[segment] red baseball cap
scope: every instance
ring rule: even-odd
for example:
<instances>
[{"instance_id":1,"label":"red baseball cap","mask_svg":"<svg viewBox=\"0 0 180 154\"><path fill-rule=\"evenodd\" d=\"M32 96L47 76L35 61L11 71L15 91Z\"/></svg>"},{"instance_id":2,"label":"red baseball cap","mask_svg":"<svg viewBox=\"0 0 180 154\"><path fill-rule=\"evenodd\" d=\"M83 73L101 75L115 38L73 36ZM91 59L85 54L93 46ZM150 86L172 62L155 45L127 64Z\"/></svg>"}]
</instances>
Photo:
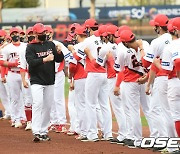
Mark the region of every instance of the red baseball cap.
<instances>
[{"instance_id":1,"label":"red baseball cap","mask_svg":"<svg viewBox=\"0 0 180 154\"><path fill-rule=\"evenodd\" d=\"M118 43L122 42L119 36L117 39L116 37L116 44L120 44Z\"/></svg>"},{"instance_id":2,"label":"red baseball cap","mask_svg":"<svg viewBox=\"0 0 180 154\"><path fill-rule=\"evenodd\" d=\"M95 19L87 19L84 24L86 28L87 26L87 28L90 27L88 28L94 27L98 27L98 24Z\"/></svg>"},{"instance_id":3,"label":"red baseball cap","mask_svg":"<svg viewBox=\"0 0 180 154\"><path fill-rule=\"evenodd\" d=\"M108 35L115 35L116 31L117 33L118 27L114 25L109 25L108 27L107 25L106 31Z\"/></svg>"},{"instance_id":4,"label":"red baseball cap","mask_svg":"<svg viewBox=\"0 0 180 154\"><path fill-rule=\"evenodd\" d=\"M51 26L45 26L45 30L48 32L53 33L53 30Z\"/></svg>"},{"instance_id":5,"label":"red baseball cap","mask_svg":"<svg viewBox=\"0 0 180 154\"><path fill-rule=\"evenodd\" d=\"M38 33L42 33L46 30L44 25L42 23L38 23L34 25L33 28L33 32Z\"/></svg>"},{"instance_id":6,"label":"red baseball cap","mask_svg":"<svg viewBox=\"0 0 180 154\"><path fill-rule=\"evenodd\" d=\"M171 19L170 19L167 26L169 32L173 32L174 30L172 23L173 23L174 19L175 18Z\"/></svg>"},{"instance_id":7,"label":"red baseball cap","mask_svg":"<svg viewBox=\"0 0 180 154\"><path fill-rule=\"evenodd\" d=\"M104 35L108 36L107 35L106 31L107 25L102 25L100 26L99 26L98 30L95 31L94 34L96 37L102 36L106 36Z\"/></svg>"},{"instance_id":8,"label":"red baseball cap","mask_svg":"<svg viewBox=\"0 0 180 154\"><path fill-rule=\"evenodd\" d=\"M0 37L5 37L6 35L6 34L5 30L2 30L1 28L0 33Z\"/></svg>"},{"instance_id":9,"label":"red baseball cap","mask_svg":"<svg viewBox=\"0 0 180 154\"><path fill-rule=\"evenodd\" d=\"M119 27L117 32L115 34L116 37L119 37L122 31L127 30L128 30L132 31L130 27L126 25L121 26Z\"/></svg>"},{"instance_id":10,"label":"red baseball cap","mask_svg":"<svg viewBox=\"0 0 180 154\"><path fill-rule=\"evenodd\" d=\"M180 30L180 17L176 17L176 19L175 17L172 24L174 29L176 30Z\"/></svg>"},{"instance_id":11,"label":"red baseball cap","mask_svg":"<svg viewBox=\"0 0 180 154\"><path fill-rule=\"evenodd\" d=\"M25 32L21 29L19 31L20 34L24 34L25 36Z\"/></svg>"},{"instance_id":12,"label":"red baseball cap","mask_svg":"<svg viewBox=\"0 0 180 154\"><path fill-rule=\"evenodd\" d=\"M71 42L74 36L74 33L69 33L67 37L64 41L65 42Z\"/></svg>"},{"instance_id":13,"label":"red baseball cap","mask_svg":"<svg viewBox=\"0 0 180 154\"><path fill-rule=\"evenodd\" d=\"M75 30L75 34L80 35L87 35L86 32L86 30L84 26L78 25L80 26L76 26Z\"/></svg>"},{"instance_id":14,"label":"red baseball cap","mask_svg":"<svg viewBox=\"0 0 180 154\"><path fill-rule=\"evenodd\" d=\"M124 42L128 42L134 39L135 37L135 36L132 31L128 30L125 30L121 32L120 37L121 41Z\"/></svg>"},{"instance_id":15,"label":"red baseball cap","mask_svg":"<svg viewBox=\"0 0 180 154\"><path fill-rule=\"evenodd\" d=\"M33 32L33 27L29 27L26 31L27 36L30 32Z\"/></svg>"},{"instance_id":16,"label":"red baseball cap","mask_svg":"<svg viewBox=\"0 0 180 154\"><path fill-rule=\"evenodd\" d=\"M80 26L81 25L77 23L73 23L70 27L70 31L71 31L75 30L76 26Z\"/></svg>"},{"instance_id":17,"label":"red baseball cap","mask_svg":"<svg viewBox=\"0 0 180 154\"><path fill-rule=\"evenodd\" d=\"M153 26L167 26L168 22L168 20L169 20L167 16L163 14L160 14L156 15L154 19L149 22L150 25Z\"/></svg>"},{"instance_id":18,"label":"red baseball cap","mask_svg":"<svg viewBox=\"0 0 180 154\"><path fill-rule=\"evenodd\" d=\"M10 35L14 32L18 32L19 34L19 29L15 27L12 27L10 30Z\"/></svg>"}]
</instances>

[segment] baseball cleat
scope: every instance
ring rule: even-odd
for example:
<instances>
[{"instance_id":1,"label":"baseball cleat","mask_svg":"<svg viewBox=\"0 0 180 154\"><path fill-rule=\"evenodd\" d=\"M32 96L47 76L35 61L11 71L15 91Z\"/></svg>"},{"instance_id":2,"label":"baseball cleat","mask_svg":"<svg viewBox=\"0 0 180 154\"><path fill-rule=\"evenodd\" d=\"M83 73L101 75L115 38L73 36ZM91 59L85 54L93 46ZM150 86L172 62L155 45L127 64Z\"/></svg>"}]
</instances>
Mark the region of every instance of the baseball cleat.
<instances>
[{"instance_id":1,"label":"baseball cleat","mask_svg":"<svg viewBox=\"0 0 180 154\"><path fill-rule=\"evenodd\" d=\"M63 133L67 132L67 130L65 126L66 125L59 125L56 129L56 133Z\"/></svg>"},{"instance_id":2,"label":"baseball cleat","mask_svg":"<svg viewBox=\"0 0 180 154\"><path fill-rule=\"evenodd\" d=\"M50 141L52 139L47 135L41 135L40 138L40 140L45 141Z\"/></svg>"},{"instance_id":3,"label":"baseball cleat","mask_svg":"<svg viewBox=\"0 0 180 154\"><path fill-rule=\"evenodd\" d=\"M75 136L75 139L80 140L84 139L83 138L83 136L79 135Z\"/></svg>"},{"instance_id":4,"label":"baseball cleat","mask_svg":"<svg viewBox=\"0 0 180 154\"><path fill-rule=\"evenodd\" d=\"M22 123L20 122L16 122L15 124L15 128L19 128L22 127Z\"/></svg>"},{"instance_id":5,"label":"baseball cleat","mask_svg":"<svg viewBox=\"0 0 180 154\"><path fill-rule=\"evenodd\" d=\"M101 140L102 141L109 141L113 140L113 137L110 137L106 138L102 137Z\"/></svg>"},{"instance_id":6,"label":"baseball cleat","mask_svg":"<svg viewBox=\"0 0 180 154\"><path fill-rule=\"evenodd\" d=\"M5 120L10 120L11 119L10 115L5 115L1 118Z\"/></svg>"},{"instance_id":7,"label":"baseball cleat","mask_svg":"<svg viewBox=\"0 0 180 154\"><path fill-rule=\"evenodd\" d=\"M28 121L25 129L27 132L27 130L31 130L32 129L31 125L31 121Z\"/></svg>"},{"instance_id":8,"label":"baseball cleat","mask_svg":"<svg viewBox=\"0 0 180 154\"><path fill-rule=\"evenodd\" d=\"M83 142L88 142L89 141L87 137L84 137L80 140Z\"/></svg>"},{"instance_id":9,"label":"baseball cleat","mask_svg":"<svg viewBox=\"0 0 180 154\"><path fill-rule=\"evenodd\" d=\"M70 136L77 135L78 135L75 131L71 132L73 131L67 131L66 134Z\"/></svg>"},{"instance_id":10,"label":"baseball cleat","mask_svg":"<svg viewBox=\"0 0 180 154\"><path fill-rule=\"evenodd\" d=\"M40 142L41 138L40 134L35 134L33 139L33 143L34 141L35 143Z\"/></svg>"}]
</instances>

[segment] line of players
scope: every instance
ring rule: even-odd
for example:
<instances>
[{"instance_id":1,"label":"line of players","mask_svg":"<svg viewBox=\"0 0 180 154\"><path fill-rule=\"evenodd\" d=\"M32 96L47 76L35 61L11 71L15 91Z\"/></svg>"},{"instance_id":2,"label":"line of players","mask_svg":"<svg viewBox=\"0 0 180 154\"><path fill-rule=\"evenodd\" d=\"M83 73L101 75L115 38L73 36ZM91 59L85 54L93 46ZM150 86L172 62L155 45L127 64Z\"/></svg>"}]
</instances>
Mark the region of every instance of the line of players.
<instances>
[{"instance_id":1,"label":"line of players","mask_svg":"<svg viewBox=\"0 0 180 154\"><path fill-rule=\"evenodd\" d=\"M124 26L118 27L114 25L98 25L96 21L92 19L85 20L84 26L77 24L73 24L70 32L66 40L68 43L68 50L62 43L52 40L53 32L52 28L47 27L47 40L52 41L63 53L66 61L62 64L57 64L56 70L55 90L57 86L57 91L51 113L51 123L50 130L55 129L56 132L64 132L66 120L64 98L63 94L65 77L63 72L64 64L66 63L69 68L69 80L70 84L69 101L68 107L70 112L71 126L68 132L70 134L80 134L75 138L84 142L91 141L95 142L100 140L97 134L97 123L102 131L102 136L101 140L106 140L118 144L124 144L130 147L139 147L142 139L142 128L140 118L140 105L149 123L150 133L150 137L173 137L180 136L180 95L178 90L180 89L180 58L179 43L180 17L169 20L165 15L159 14L150 22L159 36L150 43L143 40L137 40L134 34L128 26ZM19 106L19 102L24 102L26 107L25 109L27 122L32 120L28 118L28 110L30 115L31 108L29 103L33 100L27 97L29 87L28 80L28 74L26 73L27 65L23 65L22 59L26 57L20 54L18 48L17 54L13 55L11 51L5 60L2 56L1 67L2 81L7 82L4 78L7 72L6 67L10 68L8 72L7 79L10 102L12 107L11 112L11 118L15 123L15 127L21 127L20 119L22 115L23 105ZM114 139L112 135L112 116L110 108L109 98L119 127L118 136ZM14 49L15 52L20 39L16 40L20 32L14 28L10 32ZM25 91L22 90L22 95L25 99L20 101L20 90L21 84L20 80L22 80ZM8 52L6 44L3 44L1 52ZM178 150L175 148L171 149L165 149L170 152ZM26 45L22 43L23 51L25 51ZM154 148L154 150L163 150L164 148ZM5 108L8 116L8 107ZM33 28L31 34L33 39ZM14 61L8 60L12 58ZM12 85L16 83L14 87ZM7 103L4 103L7 107Z\"/></svg>"}]
</instances>

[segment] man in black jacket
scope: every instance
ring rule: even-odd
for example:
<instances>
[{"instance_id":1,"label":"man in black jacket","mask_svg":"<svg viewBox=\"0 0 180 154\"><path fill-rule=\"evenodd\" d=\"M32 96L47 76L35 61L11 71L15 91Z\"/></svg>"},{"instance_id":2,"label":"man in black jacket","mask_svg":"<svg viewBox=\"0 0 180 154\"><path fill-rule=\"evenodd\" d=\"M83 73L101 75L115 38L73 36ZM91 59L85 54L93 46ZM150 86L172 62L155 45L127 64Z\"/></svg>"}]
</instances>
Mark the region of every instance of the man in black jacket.
<instances>
[{"instance_id":1,"label":"man in black jacket","mask_svg":"<svg viewBox=\"0 0 180 154\"><path fill-rule=\"evenodd\" d=\"M32 109L32 130L34 137L33 141L35 142L39 142L41 140L45 141L49 141L50 139L48 135L47 136L48 131L48 127L50 120L50 116L51 104L53 103L54 99L54 92L55 70L55 62L60 62L64 59L64 55L61 51L57 51L55 46L53 42L47 41L46 40L45 28L43 24L39 23L38 23L33 26L33 32L35 35L35 41L30 44L28 44L26 51L26 59L29 66L29 70L31 87L33 100Z\"/></svg>"}]
</instances>

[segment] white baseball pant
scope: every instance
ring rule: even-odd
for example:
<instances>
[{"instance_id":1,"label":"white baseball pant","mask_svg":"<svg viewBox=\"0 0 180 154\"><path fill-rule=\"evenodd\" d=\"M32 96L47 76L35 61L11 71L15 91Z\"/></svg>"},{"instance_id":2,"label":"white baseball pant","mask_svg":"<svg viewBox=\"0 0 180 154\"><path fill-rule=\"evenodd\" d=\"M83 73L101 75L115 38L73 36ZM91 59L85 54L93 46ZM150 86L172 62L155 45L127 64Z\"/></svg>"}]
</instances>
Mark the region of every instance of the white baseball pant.
<instances>
[{"instance_id":1,"label":"white baseball pant","mask_svg":"<svg viewBox=\"0 0 180 154\"><path fill-rule=\"evenodd\" d=\"M52 105L51 112L51 124L59 124L57 125L64 124L62 125L66 124L67 120L66 119L66 112L65 101L64 90L65 80L65 76L63 71L59 71L61 72L57 72L55 76L54 93L54 104Z\"/></svg>"},{"instance_id":2,"label":"white baseball pant","mask_svg":"<svg viewBox=\"0 0 180 154\"><path fill-rule=\"evenodd\" d=\"M180 121L180 80L177 78L171 78L173 79L169 79L168 82L168 100L171 111L171 112L173 119L174 123L176 121Z\"/></svg>"},{"instance_id":3,"label":"white baseball pant","mask_svg":"<svg viewBox=\"0 0 180 154\"><path fill-rule=\"evenodd\" d=\"M176 135L174 123L172 119L173 119L170 108L168 101L167 95L168 87L168 76L158 76L160 77L156 77L155 82L159 83L158 84L158 95L159 93L158 97L160 102L161 108L162 106L162 111L165 122L165 126L167 129L168 136L165 137L175 137Z\"/></svg>"},{"instance_id":4,"label":"white baseball pant","mask_svg":"<svg viewBox=\"0 0 180 154\"><path fill-rule=\"evenodd\" d=\"M48 128L50 121L50 113L52 104L54 100L54 85L49 85L45 86L43 85L33 84L32 86L31 84L32 98L33 96L32 111L32 130L33 134L37 134L44 135L48 133Z\"/></svg>"},{"instance_id":5,"label":"white baseball pant","mask_svg":"<svg viewBox=\"0 0 180 154\"><path fill-rule=\"evenodd\" d=\"M7 83L2 83L0 80L0 98L3 106L5 110L5 115L7 116L11 116L10 100L7 90L8 90L8 86ZM1 81L1 77L0 79Z\"/></svg>"},{"instance_id":6,"label":"white baseball pant","mask_svg":"<svg viewBox=\"0 0 180 154\"><path fill-rule=\"evenodd\" d=\"M89 72L87 77L85 87L85 100L87 104L86 109L86 111L88 115L88 119L90 124L90 128L88 132L88 139L92 140L93 139L98 138L97 133L97 123L96 108L96 104L99 103L100 105L103 118L103 130L104 136L105 138L112 137L112 118L110 106L108 99L108 89L107 74L105 73L93 73ZM98 103L97 101L98 99Z\"/></svg>"},{"instance_id":7,"label":"white baseball pant","mask_svg":"<svg viewBox=\"0 0 180 154\"><path fill-rule=\"evenodd\" d=\"M116 78L110 78L112 79L108 79L109 91L109 96L113 111L115 115L119 129L118 130L118 134L117 138L120 142L121 141L125 139L127 134L126 121L124 110L121 98L121 96L115 96L114 93L114 89L116 82ZM122 90L120 87L120 91Z\"/></svg>"},{"instance_id":8,"label":"white baseball pant","mask_svg":"<svg viewBox=\"0 0 180 154\"><path fill-rule=\"evenodd\" d=\"M22 85L21 76L20 74L9 71L8 74L7 78L7 82L9 87L9 91L11 104L11 112L12 118L11 116L12 121L16 123L20 122L21 118L21 109L22 109L24 105L23 106L23 101L21 101L20 95L22 94L20 94L22 91Z\"/></svg>"},{"instance_id":9,"label":"white baseball pant","mask_svg":"<svg viewBox=\"0 0 180 154\"><path fill-rule=\"evenodd\" d=\"M73 91L69 91L68 102L68 109L70 120L70 126L69 131L73 132L74 131L78 133L80 133L79 125L79 121L77 117L77 113L75 105L76 100L75 97L75 90L71 90Z\"/></svg>"}]
</instances>

